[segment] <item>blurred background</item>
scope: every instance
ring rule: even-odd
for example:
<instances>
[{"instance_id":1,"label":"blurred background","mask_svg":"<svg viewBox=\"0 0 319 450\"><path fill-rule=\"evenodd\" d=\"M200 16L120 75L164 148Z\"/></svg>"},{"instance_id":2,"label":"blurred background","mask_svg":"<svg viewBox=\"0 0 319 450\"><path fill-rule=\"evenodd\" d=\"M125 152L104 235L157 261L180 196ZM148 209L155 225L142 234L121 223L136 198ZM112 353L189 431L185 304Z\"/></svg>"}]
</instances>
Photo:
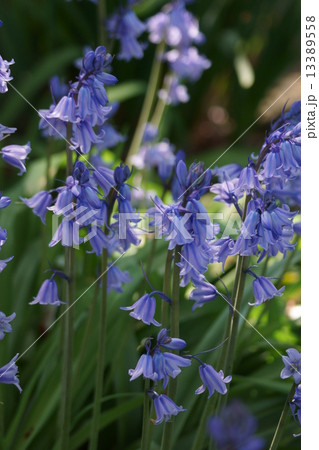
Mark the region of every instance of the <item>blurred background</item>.
<instances>
[{"instance_id":1,"label":"blurred background","mask_svg":"<svg viewBox=\"0 0 319 450\"><path fill-rule=\"evenodd\" d=\"M208 166L275 101L300 76L300 2L296 0L199 0L187 6L199 20L207 41L199 48L213 63L197 83L188 86L191 99L189 103L167 108L160 132L178 148L184 150L188 161L203 160ZM1 346L0 366L30 345L52 320L57 311L28 306L44 278L43 271L47 268L46 259L63 268L63 256L61 248L46 249L51 233L19 200L19 196L28 197L46 186L46 157L48 150L52 154L49 178L63 178L62 142L55 142L51 149L38 130L39 116L10 86L8 93L0 96L0 124L19 128L10 142L22 144L31 141L32 152L27 163L27 175L16 177L16 170L0 162L0 189L13 200L13 206L0 213L1 227L8 229L8 239L0 258L16 255L0 278L1 309L7 313L16 312L17 316L13 323L14 331ZM67 81L75 78L74 60L81 57L85 46L95 47L98 43L96 6L89 1L39 0L1 0L0 15L3 25L0 31L0 53L4 59L16 61L11 70L14 85L36 109L48 108L51 103L49 80L54 75L59 75ZM11 387L1 392L6 406L5 424L10 436L11 450L53 448L59 389L60 372L56 362L60 354L60 327L56 328L28 352L20 363L21 385L25 392L21 396ZM140 418L136 411L142 404L142 383L128 384L127 369L135 365L137 347L146 330L134 324L124 312L109 329L111 353L106 360L106 389L108 396L117 392L130 392L137 396L127 399L106 399L103 419L105 439L115 444L107 448L134 449L139 435ZM279 377L282 362L251 330L243 327L239 342L232 396L242 398L258 419L260 433L267 441L272 435L289 388ZM294 268L283 272L286 304L273 302L262 317L254 309L249 316L281 351L299 344L298 306L300 297L299 252L293 255ZM148 44L143 61L133 60L129 63L117 60L115 46L113 70L119 81L118 85L108 91L111 101L120 100L121 106L115 117L116 128L131 137L142 103L154 54L154 45ZM188 305L181 326L182 336L199 349L219 343L224 330L225 306L213 303L199 311L195 321ZM217 164L222 165L234 162L245 164L249 155L259 151L270 122L278 116L287 100L289 106L300 97L300 83L296 82ZM74 402L74 434L71 448L86 448L88 408L92 398L95 362L89 356L95 352L96 330L93 329L83 371L78 376ZM124 296L116 293L110 301L110 317L117 317L119 305L128 305L144 287L142 274L136 263L136 257L133 253L120 262L121 269L129 269L134 280L125 290ZM193 397L183 405L192 413L182 415L177 428L180 438L177 449L188 448L187 443L194 432L204 399ZM79 293L93 280L96 267L95 256L81 254L78 259ZM77 308L77 327L76 348L80 348L92 293ZM165 2L158 0L145 0L134 8L143 21L160 10ZM151 278L156 287L160 283L166 248L165 244L158 249ZM289 450L300 448L300 441L291 437L297 428L291 420L280 448ZM187 396L190 384L197 375L191 369L181 383L181 396ZM270 269L271 274L277 275L283 264L278 260ZM107 0L107 12L111 12L120 2ZM147 259L148 245L140 249L139 258ZM232 283L233 269L230 265L225 282ZM217 274L212 272L208 275L213 282ZM252 290L248 287L245 295L248 300ZM202 336L202 329L209 330Z\"/></svg>"}]
</instances>

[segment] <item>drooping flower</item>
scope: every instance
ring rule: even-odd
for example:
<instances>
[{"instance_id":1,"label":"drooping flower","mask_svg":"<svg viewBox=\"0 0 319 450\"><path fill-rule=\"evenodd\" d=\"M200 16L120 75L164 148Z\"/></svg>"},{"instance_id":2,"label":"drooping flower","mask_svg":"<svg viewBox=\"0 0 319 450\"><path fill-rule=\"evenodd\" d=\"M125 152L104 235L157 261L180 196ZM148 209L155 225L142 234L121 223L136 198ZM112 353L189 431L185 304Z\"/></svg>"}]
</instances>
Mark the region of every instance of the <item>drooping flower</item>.
<instances>
[{"instance_id":1,"label":"drooping flower","mask_svg":"<svg viewBox=\"0 0 319 450\"><path fill-rule=\"evenodd\" d=\"M157 425L164 421L166 422L170 420L172 416L176 416L179 412L186 411L182 406L177 406L169 397L164 394L159 395L155 391L151 391L149 394L153 400L154 404L154 408L156 413L157 418L154 424Z\"/></svg>"},{"instance_id":2,"label":"drooping flower","mask_svg":"<svg viewBox=\"0 0 319 450\"><path fill-rule=\"evenodd\" d=\"M141 356L137 364L135 369L130 369L128 372L130 376L130 381L132 381L139 377L141 374L145 378L156 380L157 376L154 372L153 364L153 360L152 356L149 353L141 355Z\"/></svg>"},{"instance_id":3,"label":"drooping flower","mask_svg":"<svg viewBox=\"0 0 319 450\"><path fill-rule=\"evenodd\" d=\"M159 332L157 336L157 344L162 347L166 349L173 350L180 350L185 348L186 347L186 343L183 339L177 338L173 338L167 335L168 331L165 327L159 331Z\"/></svg>"},{"instance_id":4,"label":"drooping flower","mask_svg":"<svg viewBox=\"0 0 319 450\"><path fill-rule=\"evenodd\" d=\"M217 297L218 293L218 292L215 286L203 280L200 280L196 282L195 287L192 291L189 297L191 301L192 300L196 302L195 303L192 308L193 312L196 308L201 308L204 304L213 300Z\"/></svg>"},{"instance_id":5,"label":"drooping flower","mask_svg":"<svg viewBox=\"0 0 319 450\"><path fill-rule=\"evenodd\" d=\"M0 140L1 140L6 136L13 133L17 130L17 128L11 127L7 127L1 124L0 125Z\"/></svg>"},{"instance_id":6,"label":"drooping flower","mask_svg":"<svg viewBox=\"0 0 319 450\"><path fill-rule=\"evenodd\" d=\"M49 192L45 191L41 191L37 193L34 196L29 199L20 197L22 198L21 199L28 207L32 209L34 214L40 217L41 221L45 226L45 219L48 209L48 208L52 203L53 199L52 196Z\"/></svg>"},{"instance_id":7,"label":"drooping flower","mask_svg":"<svg viewBox=\"0 0 319 450\"><path fill-rule=\"evenodd\" d=\"M176 49L171 50L166 53L166 59L174 73L179 77L183 79L184 78L194 82L198 80L201 76L204 70L206 70L211 67L211 62L204 56L199 54L197 47L191 47L189 48L180 50Z\"/></svg>"},{"instance_id":8,"label":"drooping flower","mask_svg":"<svg viewBox=\"0 0 319 450\"><path fill-rule=\"evenodd\" d=\"M131 311L129 315L137 320L141 320L144 323L148 325L152 324L156 326L162 325L154 319L154 317L156 306L156 301L154 295L150 294L145 294L131 306L127 307L121 307L122 310Z\"/></svg>"},{"instance_id":9,"label":"drooping flower","mask_svg":"<svg viewBox=\"0 0 319 450\"><path fill-rule=\"evenodd\" d=\"M5 333L9 333L12 332L12 328L10 324L11 321L15 319L16 315L15 313L10 314L12 315L7 316L2 312L0 310L0 340L4 339Z\"/></svg>"},{"instance_id":10,"label":"drooping flower","mask_svg":"<svg viewBox=\"0 0 319 450\"><path fill-rule=\"evenodd\" d=\"M207 423L208 432L216 447L216 450L224 450L228 449L239 450L264 450L264 440L255 436L257 428L257 420L239 400L233 401L221 411L220 415L211 417Z\"/></svg>"},{"instance_id":11,"label":"drooping flower","mask_svg":"<svg viewBox=\"0 0 319 450\"><path fill-rule=\"evenodd\" d=\"M44 281L37 295L32 302L28 303L31 305L37 304L38 303L42 305L49 305L60 306L61 304L65 304L65 302L62 302L58 297L58 290L56 282L52 276L51 278Z\"/></svg>"},{"instance_id":12,"label":"drooping flower","mask_svg":"<svg viewBox=\"0 0 319 450\"><path fill-rule=\"evenodd\" d=\"M108 266L109 268L107 272L107 292L115 291L121 293L123 292L123 284L129 283L132 279L130 276L128 271L122 271L117 267L113 264Z\"/></svg>"},{"instance_id":13,"label":"drooping flower","mask_svg":"<svg viewBox=\"0 0 319 450\"><path fill-rule=\"evenodd\" d=\"M295 384L299 384L301 380L301 354L295 349L291 348L286 350L287 355L289 356L283 356L282 359L284 363L285 366L280 375L281 378L284 379L288 378L292 376L294 380Z\"/></svg>"},{"instance_id":14,"label":"drooping flower","mask_svg":"<svg viewBox=\"0 0 319 450\"><path fill-rule=\"evenodd\" d=\"M271 299L276 296L277 297L282 296L282 292L285 290L285 286L281 287L278 291L268 277L261 276L257 276L250 271L247 272L251 274L255 277L253 284L253 291L255 299L255 303L248 303L252 306L256 306L261 304L267 300Z\"/></svg>"},{"instance_id":15,"label":"drooping flower","mask_svg":"<svg viewBox=\"0 0 319 450\"><path fill-rule=\"evenodd\" d=\"M0 209L3 209L10 205L11 201L11 199L9 197L5 196L4 197L0 191Z\"/></svg>"},{"instance_id":16,"label":"drooping flower","mask_svg":"<svg viewBox=\"0 0 319 450\"><path fill-rule=\"evenodd\" d=\"M17 376L18 370L18 368L15 362L20 354L16 354L14 358L8 363L1 368L0 369L0 383L9 384L13 384L17 387L21 394L22 390L19 384L19 380Z\"/></svg>"},{"instance_id":17,"label":"drooping flower","mask_svg":"<svg viewBox=\"0 0 319 450\"><path fill-rule=\"evenodd\" d=\"M27 159L28 155L31 151L30 142L23 146L19 145L10 145L3 147L0 152L2 155L3 160L12 166L21 170L17 175L21 175L26 172L25 161Z\"/></svg>"},{"instance_id":18,"label":"drooping flower","mask_svg":"<svg viewBox=\"0 0 319 450\"><path fill-rule=\"evenodd\" d=\"M8 91L7 83L11 81L14 78L9 75L11 75L9 66L15 63L13 59L9 62L3 59L0 54L0 93L4 93Z\"/></svg>"},{"instance_id":19,"label":"drooping flower","mask_svg":"<svg viewBox=\"0 0 319 450\"><path fill-rule=\"evenodd\" d=\"M233 376L224 377L224 373L221 369L218 373L211 365L204 363L200 365L199 370L200 376L202 380L203 385L198 388L195 392L195 394L202 394L207 388L209 392L208 399L212 396L215 390L224 396L227 392L226 383L230 382Z\"/></svg>"},{"instance_id":20,"label":"drooping flower","mask_svg":"<svg viewBox=\"0 0 319 450\"><path fill-rule=\"evenodd\" d=\"M159 381L163 379L163 388L166 388L170 377L175 379L181 372L180 367L187 367L191 365L191 360L175 354L168 352L162 353L159 348L156 348L153 357L153 368L155 376L155 380Z\"/></svg>"},{"instance_id":21,"label":"drooping flower","mask_svg":"<svg viewBox=\"0 0 319 450\"><path fill-rule=\"evenodd\" d=\"M296 422L300 425L301 425L301 384L299 384L296 388L296 390L293 398L290 403L290 407L294 418Z\"/></svg>"}]
</instances>

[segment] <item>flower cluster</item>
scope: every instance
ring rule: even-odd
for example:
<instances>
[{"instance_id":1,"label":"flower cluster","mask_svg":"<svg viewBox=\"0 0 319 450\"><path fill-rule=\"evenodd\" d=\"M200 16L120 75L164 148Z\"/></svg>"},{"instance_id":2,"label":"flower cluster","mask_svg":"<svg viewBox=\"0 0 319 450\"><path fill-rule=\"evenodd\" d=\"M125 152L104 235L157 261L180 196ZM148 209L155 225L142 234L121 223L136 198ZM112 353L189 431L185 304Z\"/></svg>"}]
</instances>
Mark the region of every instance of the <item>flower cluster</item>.
<instances>
[{"instance_id":1,"label":"flower cluster","mask_svg":"<svg viewBox=\"0 0 319 450\"><path fill-rule=\"evenodd\" d=\"M291 348L286 350L287 356L283 356L282 359L285 366L282 370L280 376L282 379L286 379L292 377L294 381L295 391L294 395L289 404L293 415L294 419L299 426L301 426L301 354L295 349ZM299 436L298 434L294 436Z\"/></svg>"},{"instance_id":2,"label":"flower cluster","mask_svg":"<svg viewBox=\"0 0 319 450\"><path fill-rule=\"evenodd\" d=\"M232 376L224 377L223 371L218 372L210 365L203 362L195 355L189 355L181 356L170 351L180 351L186 347L186 343L183 339L169 337L167 333L167 329L163 328L158 332L156 344L152 347L150 338L146 339L145 344L146 353L142 354L135 368L129 370L130 382L141 376L153 381L154 385L148 394L152 398L157 417L155 424L159 424L170 419L172 415L176 415L180 412L186 410L181 407L179 407L168 397L164 394L159 395L156 391L158 388L158 384L162 379L163 385L163 389L166 389L170 378L176 378L181 372L181 368L190 366L192 358L200 363L199 370L199 374L203 384L195 391L196 395L203 394L207 388L209 393L208 398L216 391L223 395L227 393L226 384L231 381ZM162 352L161 349L171 350L168 352Z\"/></svg>"},{"instance_id":3,"label":"flower cluster","mask_svg":"<svg viewBox=\"0 0 319 450\"><path fill-rule=\"evenodd\" d=\"M70 83L70 87L66 93L60 91L58 97L58 101L53 94L53 103L48 110L40 110L39 113L41 118L39 127L47 134L56 138L62 138L70 140L70 149L74 150L79 154L85 154L90 151L92 144L97 144L103 142L104 133L103 129L99 129L99 133L97 135L93 127L102 127L111 112L111 107L107 106L108 100L104 86L113 85L117 82L116 77L104 71L109 68L112 61L112 56L106 52L105 47L101 46L94 51L92 50L86 53L82 61L82 65L77 82ZM67 124L73 133L67 133Z\"/></svg>"},{"instance_id":4,"label":"flower cluster","mask_svg":"<svg viewBox=\"0 0 319 450\"><path fill-rule=\"evenodd\" d=\"M221 415L210 417L208 424L208 432L215 445L217 450L235 449L238 450L261 450L265 448L264 440L256 436L257 424L256 418L248 411L244 404L237 400L235 400L222 410Z\"/></svg>"},{"instance_id":5,"label":"flower cluster","mask_svg":"<svg viewBox=\"0 0 319 450\"><path fill-rule=\"evenodd\" d=\"M169 48L164 54L163 58L169 65L171 72L166 78L163 89L159 91L159 95L166 103L176 104L181 102L185 104L189 99L186 86L181 84L181 80L197 81L201 76L203 71L209 68L211 65L210 61L204 56L199 54L198 49L194 46L204 42L204 35L200 32L197 19L186 9L184 0L177 0L165 5L161 12L150 18L147 23L150 42L158 44L164 41Z\"/></svg>"}]
</instances>

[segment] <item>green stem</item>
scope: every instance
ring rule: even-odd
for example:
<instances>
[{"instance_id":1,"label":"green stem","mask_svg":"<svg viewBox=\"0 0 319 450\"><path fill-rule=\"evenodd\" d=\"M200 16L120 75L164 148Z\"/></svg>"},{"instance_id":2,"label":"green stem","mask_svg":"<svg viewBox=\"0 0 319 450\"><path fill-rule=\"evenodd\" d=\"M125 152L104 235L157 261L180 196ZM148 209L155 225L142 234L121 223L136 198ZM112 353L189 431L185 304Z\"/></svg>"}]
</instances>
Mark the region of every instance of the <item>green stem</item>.
<instances>
[{"instance_id":1,"label":"green stem","mask_svg":"<svg viewBox=\"0 0 319 450\"><path fill-rule=\"evenodd\" d=\"M60 450L69 450L69 441L71 418L72 388L72 374L73 352L74 317L74 313L72 305L75 299L75 251L73 247L65 247L65 272L69 279L66 288L66 293L65 298L67 311L63 318L63 339L62 372L61 404L59 425L60 437L59 446ZM71 175L73 168L73 152L67 147L67 176ZM71 128L68 124L68 137L70 134Z\"/></svg>"},{"instance_id":2,"label":"green stem","mask_svg":"<svg viewBox=\"0 0 319 450\"><path fill-rule=\"evenodd\" d=\"M293 397L295 392L296 386L294 383L288 395L278 423L276 429L276 430L269 448L269 450L276 450L279 444L281 438L285 427L285 423L288 413L290 409L289 404L291 401Z\"/></svg>"},{"instance_id":3,"label":"green stem","mask_svg":"<svg viewBox=\"0 0 319 450\"><path fill-rule=\"evenodd\" d=\"M105 18L106 20L106 4L105 0L98 0L97 10L98 30L99 35L98 36L99 42L98 40L98 45L106 46L106 29L104 23Z\"/></svg>"},{"instance_id":4,"label":"green stem","mask_svg":"<svg viewBox=\"0 0 319 450\"><path fill-rule=\"evenodd\" d=\"M171 291L171 267L173 255L173 251L172 250L168 250L166 259L164 276L163 283L163 293L169 297L170 299ZM163 328L168 328L169 312L169 306L168 302L162 300L161 308L161 312L162 320L161 318Z\"/></svg>"},{"instance_id":5,"label":"green stem","mask_svg":"<svg viewBox=\"0 0 319 450\"><path fill-rule=\"evenodd\" d=\"M106 249L103 249L102 258L102 273L104 274L102 278L102 297L100 314L99 335L97 362L96 376L95 391L91 432L89 450L96 450L98 445L98 440L100 420L101 404L101 400L103 392L104 355L105 355L106 338L107 306L107 264L108 254Z\"/></svg>"},{"instance_id":6,"label":"green stem","mask_svg":"<svg viewBox=\"0 0 319 450\"><path fill-rule=\"evenodd\" d=\"M171 336L175 338L179 338L179 305L180 283L180 268L178 265L181 259L181 246L176 246L175 251L174 258L173 281L172 287L171 308ZM174 421L170 422L166 422L164 426L161 448L161 450L169 450L172 448L173 440L173 435ZM174 402L176 398L177 389L177 378L169 380L168 395Z\"/></svg>"},{"instance_id":7,"label":"green stem","mask_svg":"<svg viewBox=\"0 0 319 450\"><path fill-rule=\"evenodd\" d=\"M148 450L149 446L150 418L150 398L148 394L148 392L150 388L150 380L146 378L145 383L144 399L143 410L143 414L142 433L141 446L141 450Z\"/></svg>"},{"instance_id":8,"label":"green stem","mask_svg":"<svg viewBox=\"0 0 319 450\"><path fill-rule=\"evenodd\" d=\"M136 128L134 135L132 139L130 147L127 154L127 159L130 163L130 158L137 153L140 147L142 140L144 132L145 125L149 119L152 107L157 90L162 65L161 56L164 50L165 43L164 41L158 45L155 54L150 76L148 85L139 119Z\"/></svg>"}]
</instances>

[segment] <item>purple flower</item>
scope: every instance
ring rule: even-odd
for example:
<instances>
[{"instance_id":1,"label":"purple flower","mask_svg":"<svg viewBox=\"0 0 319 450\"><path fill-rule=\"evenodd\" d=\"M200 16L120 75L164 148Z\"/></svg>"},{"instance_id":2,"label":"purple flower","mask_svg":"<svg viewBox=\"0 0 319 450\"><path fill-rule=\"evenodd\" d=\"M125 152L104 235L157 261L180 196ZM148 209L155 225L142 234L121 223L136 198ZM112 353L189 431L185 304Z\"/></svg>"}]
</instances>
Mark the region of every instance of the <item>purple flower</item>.
<instances>
[{"instance_id":1,"label":"purple flower","mask_svg":"<svg viewBox=\"0 0 319 450\"><path fill-rule=\"evenodd\" d=\"M4 270L8 262L9 262L15 257L13 256L10 257L4 260L0 260L0 273Z\"/></svg>"},{"instance_id":2,"label":"purple flower","mask_svg":"<svg viewBox=\"0 0 319 450\"><path fill-rule=\"evenodd\" d=\"M193 312L196 308L198 308L202 307L205 303L209 302L215 299L218 294L218 292L216 288L211 284L203 280L201 280L196 282L195 287L192 291L189 297L191 301L192 300L196 302L195 303L192 308Z\"/></svg>"},{"instance_id":3,"label":"purple flower","mask_svg":"<svg viewBox=\"0 0 319 450\"><path fill-rule=\"evenodd\" d=\"M182 279L180 285L184 287L192 280L196 284L204 278L202 274L207 271L207 266L210 261L210 247L208 243L205 243L199 246L195 241L190 244L184 245L181 254L181 262L177 264L181 267L180 275Z\"/></svg>"},{"instance_id":4,"label":"purple flower","mask_svg":"<svg viewBox=\"0 0 319 450\"><path fill-rule=\"evenodd\" d=\"M158 91L158 97L162 100L168 105L172 104L174 106L180 103L187 103L189 100L189 96L186 85L180 84L178 77L172 76L167 75L164 80L164 84L168 88L163 88Z\"/></svg>"},{"instance_id":5,"label":"purple flower","mask_svg":"<svg viewBox=\"0 0 319 450\"><path fill-rule=\"evenodd\" d=\"M156 326L162 325L154 319L154 317L156 306L156 302L155 297L151 294L145 294L131 306L127 307L122 307L119 309L132 311L129 315L137 320L141 320L148 325L152 324Z\"/></svg>"},{"instance_id":6,"label":"purple flower","mask_svg":"<svg viewBox=\"0 0 319 450\"><path fill-rule=\"evenodd\" d=\"M243 169L242 170L239 177L236 188L236 194L240 196L245 192L245 193L250 194L252 190L256 190L261 193L262 189L259 182L257 174L255 170L252 166L249 165Z\"/></svg>"},{"instance_id":7,"label":"purple flower","mask_svg":"<svg viewBox=\"0 0 319 450\"><path fill-rule=\"evenodd\" d=\"M285 352L289 355L287 356L283 356L282 359L285 365L284 369L281 372L280 376L283 380L292 376L294 380L295 384L299 384L301 380L301 355L296 349L290 348Z\"/></svg>"},{"instance_id":8,"label":"purple flower","mask_svg":"<svg viewBox=\"0 0 319 450\"><path fill-rule=\"evenodd\" d=\"M212 396L215 390L224 396L227 392L226 383L230 382L232 378L231 376L224 377L224 374L222 370L218 372L210 365L204 363L200 365L199 370L200 376L202 380L203 385L198 388L195 392L195 394L202 394L207 387L209 394L208 399Z\"/></svg>"},{"instance_id":9,"label":"purple flower","mask_svg":"<svg viewBox=\"0 0 319 450\"><path fill-rule=\"evenodd\" d=\"M6 229L4 229L0 227L0 250L2 246L3 246L7 239L7 233Z\"/></svg>"},{"instance_id":10,"label":"purple flower","mask_svg":"<svg viewBox=\"0 0 319 450\"><path fill-rule=\"evenodd\" d=\"M110 266L107 272L107 291L109 292L113 290L114 291L121 293L123 292L123 284L129 283L132 279L130 276L128 271L122 271L117 267L114 264Z\"/></svg>"},{"instance_id":11,"label":"purple flower","mask_svg":"<svg viewBox=\"0 0 319 450\"><path fill-rule=\"evenodd\" d=\"M231 180L226 180L220 183L215 183L210 189L211 193L217 194L214 198L215 201L222 202L229 206L233 204L237 204L238 200L238 196L235 193L237 189L238 183L238 178L235 178Z\"/></svg>"},{"instance_id":12,"label":"purple flower","mask_svg":"<svg viewBox=\"0 0 319 450\"><path fill-rule=\"evenodd\" d=\"M162 347L166 349L175 350L180 350L185 348L187 343L183 340L179 338L172 338L168 336L167 335L167 331L168 332L166 328L164 328L158 333L157 338L157 344Z\"/></svg>"},{"instance_id":13,"label":"purple flower","mask_svg":"<svg viewBox=\"0 0 319 450\"><path fill-rule=\"evenodd\" d=\"M12 332L12 328L10 324L11 321L15 319L16 315L15 313L11 314L10 316L6 316L3 312L0 311L0 340L4 339L5 333L9 333Z\"/></svg>"},{"instance_id":14,"label":"purple flower","mask_svg":"<svg viewBox=\"0 0 319 450\"><path fill-rule=\"evenodd\" d=\"M42 305L49 305L60 306L61 304L65 304L65 302L62 302L58 297L58 290L56 282L52 276L51 278L44 281L37 295L32 302L28 303L31 305L37 304L38 303Z\"/></svg>"},{"instance_id":15,"label":"purple flower","mask_svg":"<svg viewBox=\"0 0 319 450\"><path fill-rule=\"evenodd\" d=\"M0 369L0 383L9 384L13 384L17 387L21 394L22 390L19 384L19 380L17 376L18 370L18 368L15 362L20 354L16 354L14 358L8 363L1 368Z\"/></svg>"},{"instance_id":16,"label":"purple flower","mask_svg":"<svg viewBox=\"0 0 319 450\"><path fill-rule=\"evenodd\" d=\"M96 146L99 151L106 149L109 149L114 147L118 144L126 141L126 136L124 136L118 132L116 130L111 124L106 124L102 126L101 131L103 131L103 136L101 140Z\"/></svg>"},{"instance_id":17,"label":"purple flower","mask_svg":"<svg viewBox=\"0 0 319 450\"><path fill-rule=\"evenodd\" d=\"M296 390L293 398L291 402L290 403L290 407L294 418L297 424L301 425L301 384L299 384L296 388Z\"/></svg>"},{"instance_id":18,"label":"purple flower","mask_svg":"<svg viewBox=\"0 0 319 450\"><path fill-rule=\"evenodd\" d=\"M133 10L121 8L118 13L114 14L107 22L107 27L111 37L120 40L121 46L121 52L117 55L118 59L122 59L128 61L133 58L140 59L143 57L143 53L144 45L140 43L137 39L145 30L146 26L137 17Z\"/></svg>"},{"instance_id":19,"label":"purple flower","mask_svg":"<svg viewBox=\"0 0 319 450\"><path fill-rule=\"evenodd\" d=\"M192 47L182 50L174 49L166 53L166 58L170 66L173 71L178 77L188 79L193 82L198 80L201 76L203 71L211 67L211 62L204 56L199 54L198 49L194 47Z\"/></svg>"},{"instance_id":20,"label":"purple flower","mask_svg":"<svg viewBox=\"0 0 319 450\"><path fill-rule=\"evenodd\" d=\"M164 421L166 422L170 420L172 416L176 416L180 412L185 411L182 406L178 406L168 397L164 394L158 395L156 392L152 391L151 396L154 402L154 406L157 418L154 424L157 425Z\"/></svg>"},{"instance_id":21,"label":"purple flower","mask_svg":"<svg viewBox=\"0 0 319 450\"><path fill-rule=\"evenodd\" d=\"M3 126L5 125L0 124L0 140L1 140L6 136L13 133L17 130L17 128L9 127Z\"/></svg>"},{"instance_id":22,"label":"purple flower","mask_svg":"<svg viewBox=\"0 0 319 450\"><path fill-rule=\"evenodd\" d=\"M255 299L255 303L249 303L249 305L254 306L260 305L267 300L271 299L276 296L278 297L281 296L286 286L282 286L278 291L268 277L260 276L258 277L250 271L247 272L255 276L253 283L253 290Z\"/></svg>"},{"instance_id":23,"label":"purple flower","mask_svg":"<svg viewBox=\"0 0 319 450\"><path fill-rule=\"evenodd\" d=\"M221 411L220 415L211 417L208 422L208 432L216 447L216 450L262 450L265 448L263 439L256 437L257 423L256 419L240 401L236 400L233 401Z\"/></svg>"},{"instance_id":24,"label":"purple flower","mask_svg":"<svg viewBox=\"0 0 319 450\"><path fill-rule=\"evenodd\" d=\"M3 209L10 205L11 201L12 200L8 197L4 196L3 197L1 191L0 193L0 209Z\"/></svg>"},{"instance_id":25,"label":"purple flower","mask_svg":"<svg viewBox=\"0 0 319 450\"><path fill-rule=\"evenodd\" d=\"M12 166L20 169L19 176L26 172L26 168L24 164L26 159L27 159L28 155L31 151L30 142L23 146L19 145L10 145L3 147L0 152L4 161L5 161Z\"/></svg>"},{"instance_id":26,"label":"purple flower","mask_svg":"<svg viewBox=\"0 0 319 450\"><path fill-rule=\"evenodd\" d=\"M148 354L143 354L140 358L137 364L135 369L130 369L128 372L131 377L130 380L131 381L135 380L137 378L141 375L145 378L156 380L157 376L154 372L153 365L153 358L147 353Z\"/></svg>"},{"instance_id":27,"label":"purple flower","mask_svg":"<svg viewBox=\"0 0 319 450\"><path fill-rule=\"evenodd\" d=\"M47 208L52 204L52 200L53 200L52 196L49 192L45 191L40 191L40 192L36 194L32 197L30 199L22 198L21 196L21 199L28 207L32 209L34 214L40 217L43 224L46 224L45 219L47 211Z\"/></svg>"},{"instance_id":28,"label":"purple flower","mask_svg":"<svg viewBox=\"0 0 319 450\"><path fill-rule=\"evenodd\" d=\"M166 388L170 377L175 379L181 371L180 367L186 367L191 365L191 360L187 359L175 354L167 352L162 353L158 347L154 353L153 360L153 365L155 377L155 380L159 381L163 379L163 388Z\"/></svg>"},{"instance_id":29,"label":"purple flower","mask_svg":"<svg viewBox=\"0 0 319 450\"><path fill-rule=\"evenodd\" d=\"M49 119L57 119L61 120L65 122L70 122L74 123L79 122L80 118L76 117L76 106L75 102L73 98L69 96L63 96L55 107L53 111L48 116Z\"/></svg>"},{"instance_id":30,"label":"purple flower","mask_svg":"<svg viewBox=\"0 0 319 450\"><path fill-rule=\"evenodd\" d=\"M14 78L10 76L10 70L9 66L15 63L13 59L9 62L5 60L0 56L0 93L4 93L8 91L7 83L13 79Z\"/></svg>"}]
</instances>

